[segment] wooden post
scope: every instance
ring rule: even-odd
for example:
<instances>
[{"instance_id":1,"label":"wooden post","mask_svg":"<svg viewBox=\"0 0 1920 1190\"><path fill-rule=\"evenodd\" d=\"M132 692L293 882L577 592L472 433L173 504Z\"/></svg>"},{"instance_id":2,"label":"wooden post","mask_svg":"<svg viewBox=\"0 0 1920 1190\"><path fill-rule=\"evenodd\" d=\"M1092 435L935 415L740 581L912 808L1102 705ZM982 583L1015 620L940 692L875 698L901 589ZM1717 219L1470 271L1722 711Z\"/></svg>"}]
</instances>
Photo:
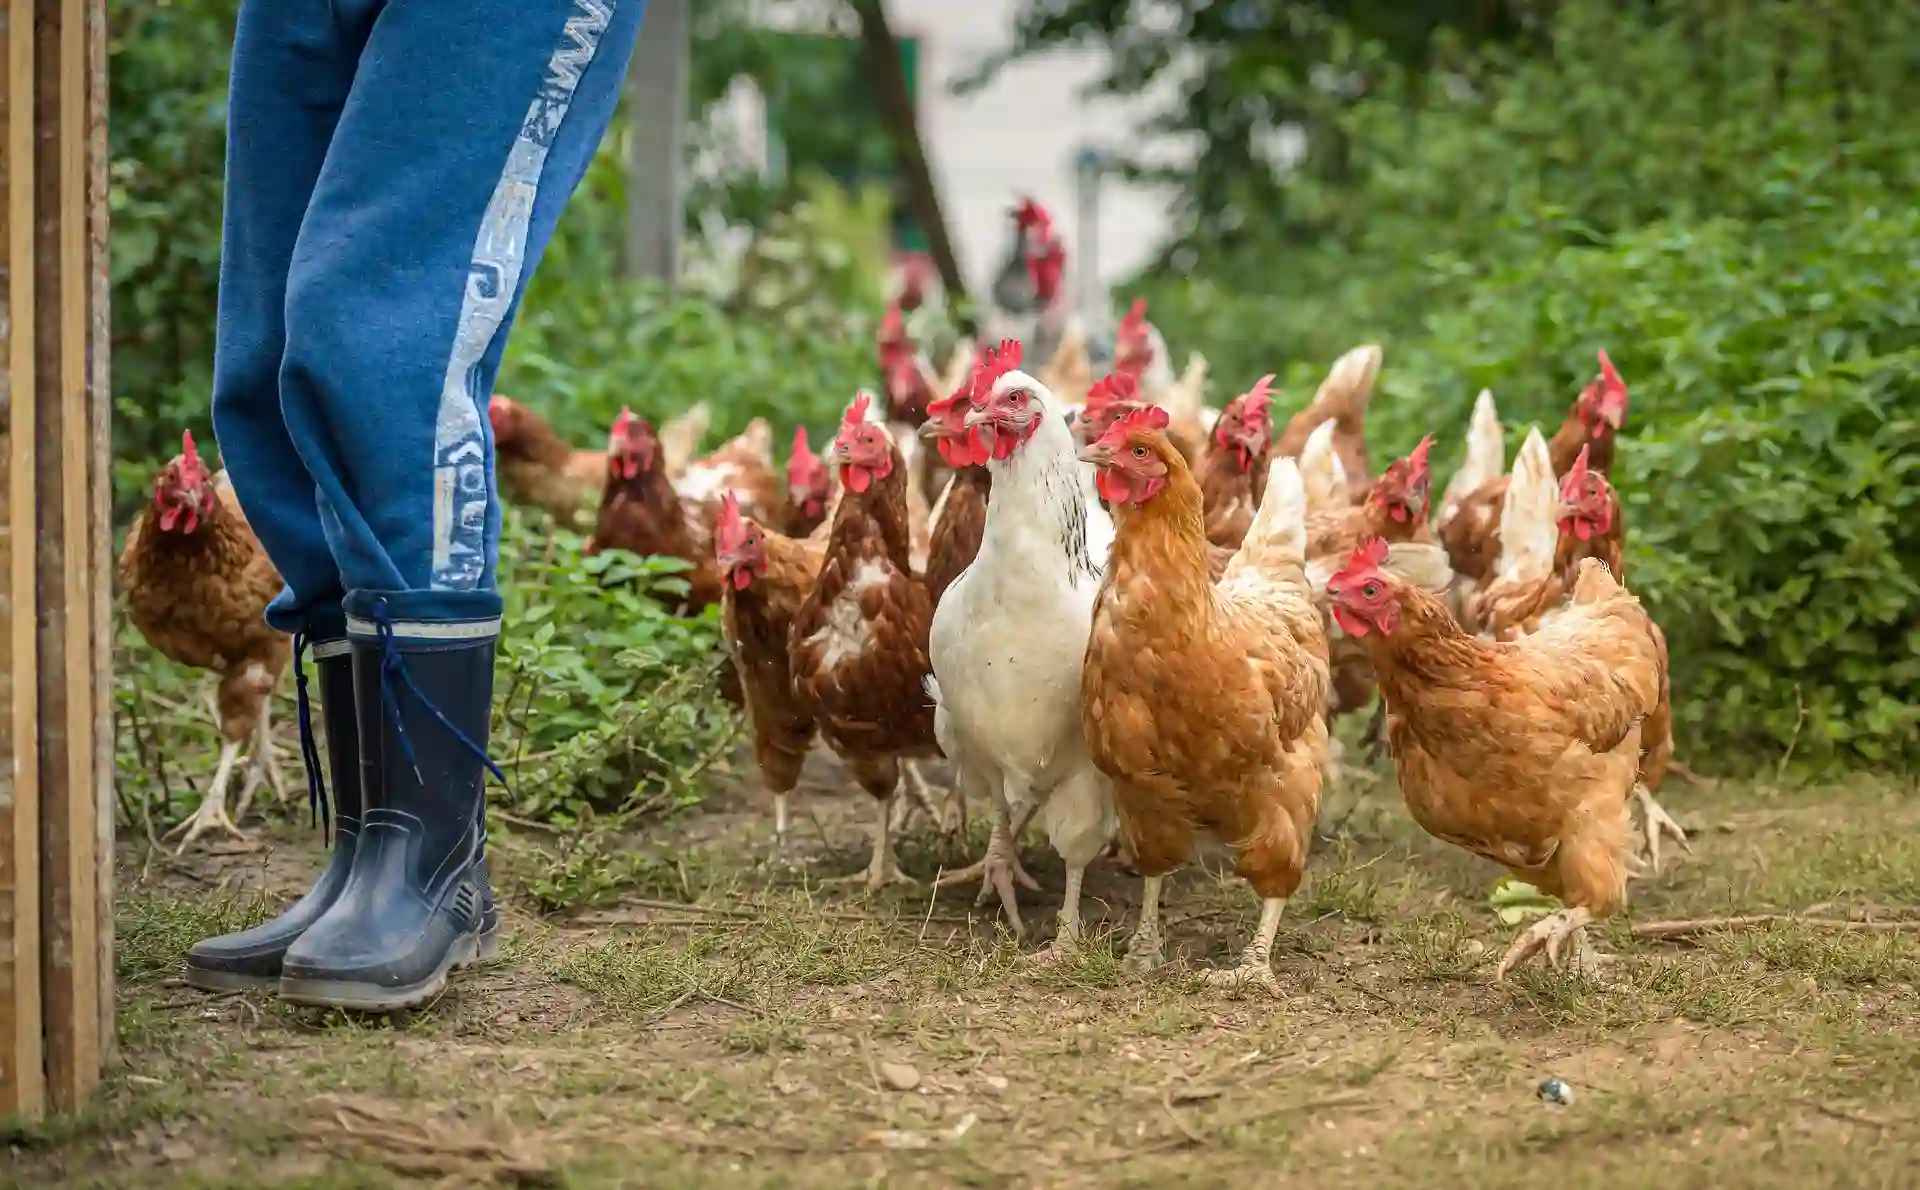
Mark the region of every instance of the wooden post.
<instances>
[{"instance_id":1,"label":"wooden post","mask_svg":"<svg viewBox=\"0 0 1920 1190\"><path fill-rule=\"evenodd\" d=\"M0 275L0 342L4 342L6 371L0 382L6 416L5 468L4 567L0 567L0 613L6 620L0 639L6 662L0 722L0 904L0 1113L35 1118L43 1112L45 1101L41 1007L40 942L35 549L37 527L35 482L34 225L33 24L30 7L8 0L0 13L5 33L0 51L0 104L4 104L4 147L0 149L0 205Z\"/></svg>"},{"instance_id":2,"label":"wooden post","mask_svg":"<svg viewBox=\"0 0 1920 1190\"><path fill-rule=\"evenodd\" d=\"M637 45L629 66L627 83L628 209L627 267L630 277L661 281L670 288L678 286L684 218L682 181L691 31L691 0L647 0Z\"/></svg>"},{"instance_id":3,"label":"wooden post","mask_svg":"<svg viewBox=\"0 0 1920 1190\"><path fill-rule=\"evenodd\" d=\"M112 736L107 564L112 542L107 510L109 454L104 0L5 0L5 304L0 324L6 347L5 556L1 635L6 653L1 769L9 781L0 803L0 1019L5 1028L0 1110L28 1116L79 1108L97 1081L112 1039Z\"/></svg>"}]
</instances>

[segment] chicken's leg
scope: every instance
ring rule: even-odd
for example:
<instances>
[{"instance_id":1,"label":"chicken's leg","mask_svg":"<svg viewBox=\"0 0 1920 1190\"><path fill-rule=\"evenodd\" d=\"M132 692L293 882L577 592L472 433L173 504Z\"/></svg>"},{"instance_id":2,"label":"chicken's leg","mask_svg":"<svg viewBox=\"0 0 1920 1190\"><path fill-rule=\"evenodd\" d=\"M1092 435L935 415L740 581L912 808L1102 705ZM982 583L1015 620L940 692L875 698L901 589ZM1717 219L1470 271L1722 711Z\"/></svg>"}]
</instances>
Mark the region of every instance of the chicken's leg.
<instances>
[{"instance_id":1,"label":"chicken's leg","mask_svg":"<svg viewBox=\"0 0 1920 1190\"><path fill-rule=\"evenodd\" d=\"M894 794L876 803L878 808L873 843L873 853L866 872L830 880L826 883L846 883L862 881L870 892L896 883L913 884L917 882L901 871L894 853L891 836L893 803L899 796L897 788Z\"/></svg>"},{"instance_id":2,"label":"chicken's leg","mask_svg":"<svg viewBox=\"0 0 1920 1190\"><path fill-rule=\"evenodd\" d=\"M1259 986L1276 996L1281 993L1271 968L1271 950L1285 904L1285 898L1265 898L1262 903L1262 912L1256 935L1243 952L1239 966L1231 969L1211 970L1205 973L1205 981L1209 986L1238 990L1251 986Z\"/></svg>"},{"instance_id":3,"label":"chicken's leg","mask_svg":"<svg viewBox=\"0 0 1920 1190\"><path fill-rule=\"evenodd\" d=\"M1691 842L1679 824L1661 808L1645 785L1635 785L1635 795L1641 806L1644 822L1645 847L1653 875L1660 873L1662 836L1671 835L1684 851L1691 855Z\"/></svg>"},{"instance_id":4,"label":"chicken's leg","mask_svg":"<svg viewBox=\"0 0 1920 1190\"><path fill-rule=\"evenodd\" d=\"M936 881L936 888L974 879L981 879L982 887L975 904L983 904L989 895L997 893L1016 938L1024 939L1024 925L1019 914L1014 888L1015 884L1036 892L1040 888L1020 863L1016 841L1038 807L1034 805L1027 807L1017 827L1010 827L1008 811L1002 799L994 798L994 822L986 853L980 861L966 868L942 874Z\"/></svg>"},{"instance_id":5,"label":"chicken's leg","mask_svg":"<svg viewBox=\"0 0 1920 1190\"><path fill-rule=\"evenodd\" d=\"M1058 916L1056 938L1047 948L1032 955L1032 961L1037 964L1050 965L1078 955L1080 951L1081 933L1080 906L1085 868L1069 866L1067 870L1063 902Z\"/></svg>"},{"instance_id":6,"label":"chicken's leg","mask_svg":"<svg viewBox=\"0 0 1920 1190\"><path fill-rule=\"evenodd\" d=\"M275 796L276 804L285 804L285 789L276 762L268 712L268 702L263 700L257 724L248 749L248 761L234 816L243 821L263 780Z\"/></svg>"},{"instance_id":7,"label":"chicken's leg","mask_svg":"<svg viewBox=\"0 0 1920 1190\"><path fill-rule=\"evenodd\" d=\"M1162 964L1161 937L1159 923L1159 902L1163 877L1159 876L1143 877L1143 896L1139 924L1129 942L1122 968L1134 974L1144 974L1157 968Z\"/></svg>"},{"instance_id":8,"label":"chicken's leg","mask_svg":"<svg viewBox=\"0 0 1920 1190\"><path fill-rule=\"evenodd\" d=\"M1607 957L1591 951L1585 937L1585 928L1592 919L1591 911L1577 906L1548 915L1519 934L1502 957L1494 978L1495 982L1502 982L1510 970L1544 948L1548 965L1555 970L1566 970L1570 959L1574 970L1582 974L1594 975ZM1570 944L1572 949L1570 954L1564 951Z\"/></svg>"},{"instance_id":9,"label":"chicken's leg","mask_svg":"<svg viewBox=\"0 0 1920 1190\"><path fill-rule=\"evenodd\" d=\"M211 785L193 814L170 831L163 841L181 840L175 854L180 853L200 837L212 831L223 831L241 840L248 838L235 824L226 809L226 793L232 777L240 746L236 741L225 741Z\"/></svg>"}]
</instances>

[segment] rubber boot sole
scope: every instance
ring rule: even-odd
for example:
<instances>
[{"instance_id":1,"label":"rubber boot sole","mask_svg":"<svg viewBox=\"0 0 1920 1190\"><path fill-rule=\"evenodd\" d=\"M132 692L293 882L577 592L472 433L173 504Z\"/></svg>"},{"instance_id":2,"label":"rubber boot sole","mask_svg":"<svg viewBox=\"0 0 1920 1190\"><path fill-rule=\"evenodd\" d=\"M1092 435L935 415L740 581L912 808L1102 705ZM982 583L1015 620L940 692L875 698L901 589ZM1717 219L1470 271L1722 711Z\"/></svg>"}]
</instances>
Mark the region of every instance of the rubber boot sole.
<instances>
[{"instance_id":1,"label":"rubber boot sole","mask_svg":"<svg viewBox=\"0 0 1920 1190\"><path fill-rule=\"evenodd\" d=\"M288 1002L307 1006L379 1013L398 1012L416 1008L432 1000L444 991L452 972L497 958L501 949L501 929L497 926L492 930L457 940L438 969L419 983L397 987L352 981L293 979L283 976L277 984L279 997Z\"/></svg>"},{"instance_id":2,"label":"rubber boot sole","mask_svg":"<svg viewBox=\"0 0 1920 1190\"><path fill-rule=\"evenodd\" d=\"M187 985L199 990L219 993L277 989L280 981L278 976L260 976L206 969L183 964L182 977Z\"/></svg>"}]
</instances>

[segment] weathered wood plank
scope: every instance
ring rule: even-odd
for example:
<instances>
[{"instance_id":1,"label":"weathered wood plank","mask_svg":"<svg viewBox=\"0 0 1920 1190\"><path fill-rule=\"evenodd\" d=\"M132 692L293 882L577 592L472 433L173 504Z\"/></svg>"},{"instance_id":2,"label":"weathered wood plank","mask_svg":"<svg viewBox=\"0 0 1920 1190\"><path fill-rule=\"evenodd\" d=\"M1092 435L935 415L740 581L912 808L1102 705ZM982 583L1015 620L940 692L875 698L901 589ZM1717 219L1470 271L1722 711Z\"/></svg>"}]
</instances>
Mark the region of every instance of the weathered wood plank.
<instances>
[{"instance_id":1,"label":"weathered wood plank","mask_svg":"<svg viewBox=\"0 0 1920 1190\"><path fill-rule=\"evenodd\" d=\"M40 974L40 897L38 801L36 579L34 256L34 32L31 7L9 0L0 11L0 112L0 275L0 396L6 420L0 538L0 649L0 782L0 931L0 1113L37 1118L45 1105Z\"/></svg>"},{"instance_id":2,"label":"weathered wood plank","mask_svg":"<svg viewBox=\"0 0 1920 1190\"><path fill-rule=\"evenodd\" d=\"M42 984L46 1073L50 1102L60 1111L78 1108L97 1081L101 1063L97 823L94 736L91 497L87 343L91 319L88 256L87 0L36 0L36 337L38 455L37 478L43 519L38 536L40 808L42 879Z\"/></svg>"},{"instance_id":3,"label":"weathered wood plank","mask_svg":"<svg viewBox=\"0 0 1920 1190\"><path fill-rule=\"evenodd\" d=\"M90 285L86 391L89 415L90 525L95 760L97 957L100 1047L103 1062L112 1060L116 1049L114 931L115 725L112 648L113 528L111 498L111 340L109 231L108 47L109 25L106 0L87 0L87 242Z\"/></svg>"}]
</instances>

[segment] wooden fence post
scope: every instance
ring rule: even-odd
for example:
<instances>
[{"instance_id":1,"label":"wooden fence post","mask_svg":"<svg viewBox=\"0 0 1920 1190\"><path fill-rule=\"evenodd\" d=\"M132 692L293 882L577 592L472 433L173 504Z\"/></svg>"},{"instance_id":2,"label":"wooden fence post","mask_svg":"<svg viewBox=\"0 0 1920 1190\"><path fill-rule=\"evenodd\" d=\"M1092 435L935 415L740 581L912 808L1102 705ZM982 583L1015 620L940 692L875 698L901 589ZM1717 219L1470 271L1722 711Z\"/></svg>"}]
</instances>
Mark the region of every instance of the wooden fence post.
<instances>
[{"instance_id":1,"label":"wooden fence post","mask_svg":"<svg viewBox=\"0 0 1920 1190\"><path fill-rule=\"evenodd\" d=\"M0 338L5 344L5 497L0 636L7 660L0 718L0 766L8 783L0 794L0 1062L0 1112L28 1115L79 1108L97 1081L112 1044L112 748L108 558L112 549L107 497L109 454L104 0L5 0L5 305L0 308Z\"/></svg>"}]
</instances>

